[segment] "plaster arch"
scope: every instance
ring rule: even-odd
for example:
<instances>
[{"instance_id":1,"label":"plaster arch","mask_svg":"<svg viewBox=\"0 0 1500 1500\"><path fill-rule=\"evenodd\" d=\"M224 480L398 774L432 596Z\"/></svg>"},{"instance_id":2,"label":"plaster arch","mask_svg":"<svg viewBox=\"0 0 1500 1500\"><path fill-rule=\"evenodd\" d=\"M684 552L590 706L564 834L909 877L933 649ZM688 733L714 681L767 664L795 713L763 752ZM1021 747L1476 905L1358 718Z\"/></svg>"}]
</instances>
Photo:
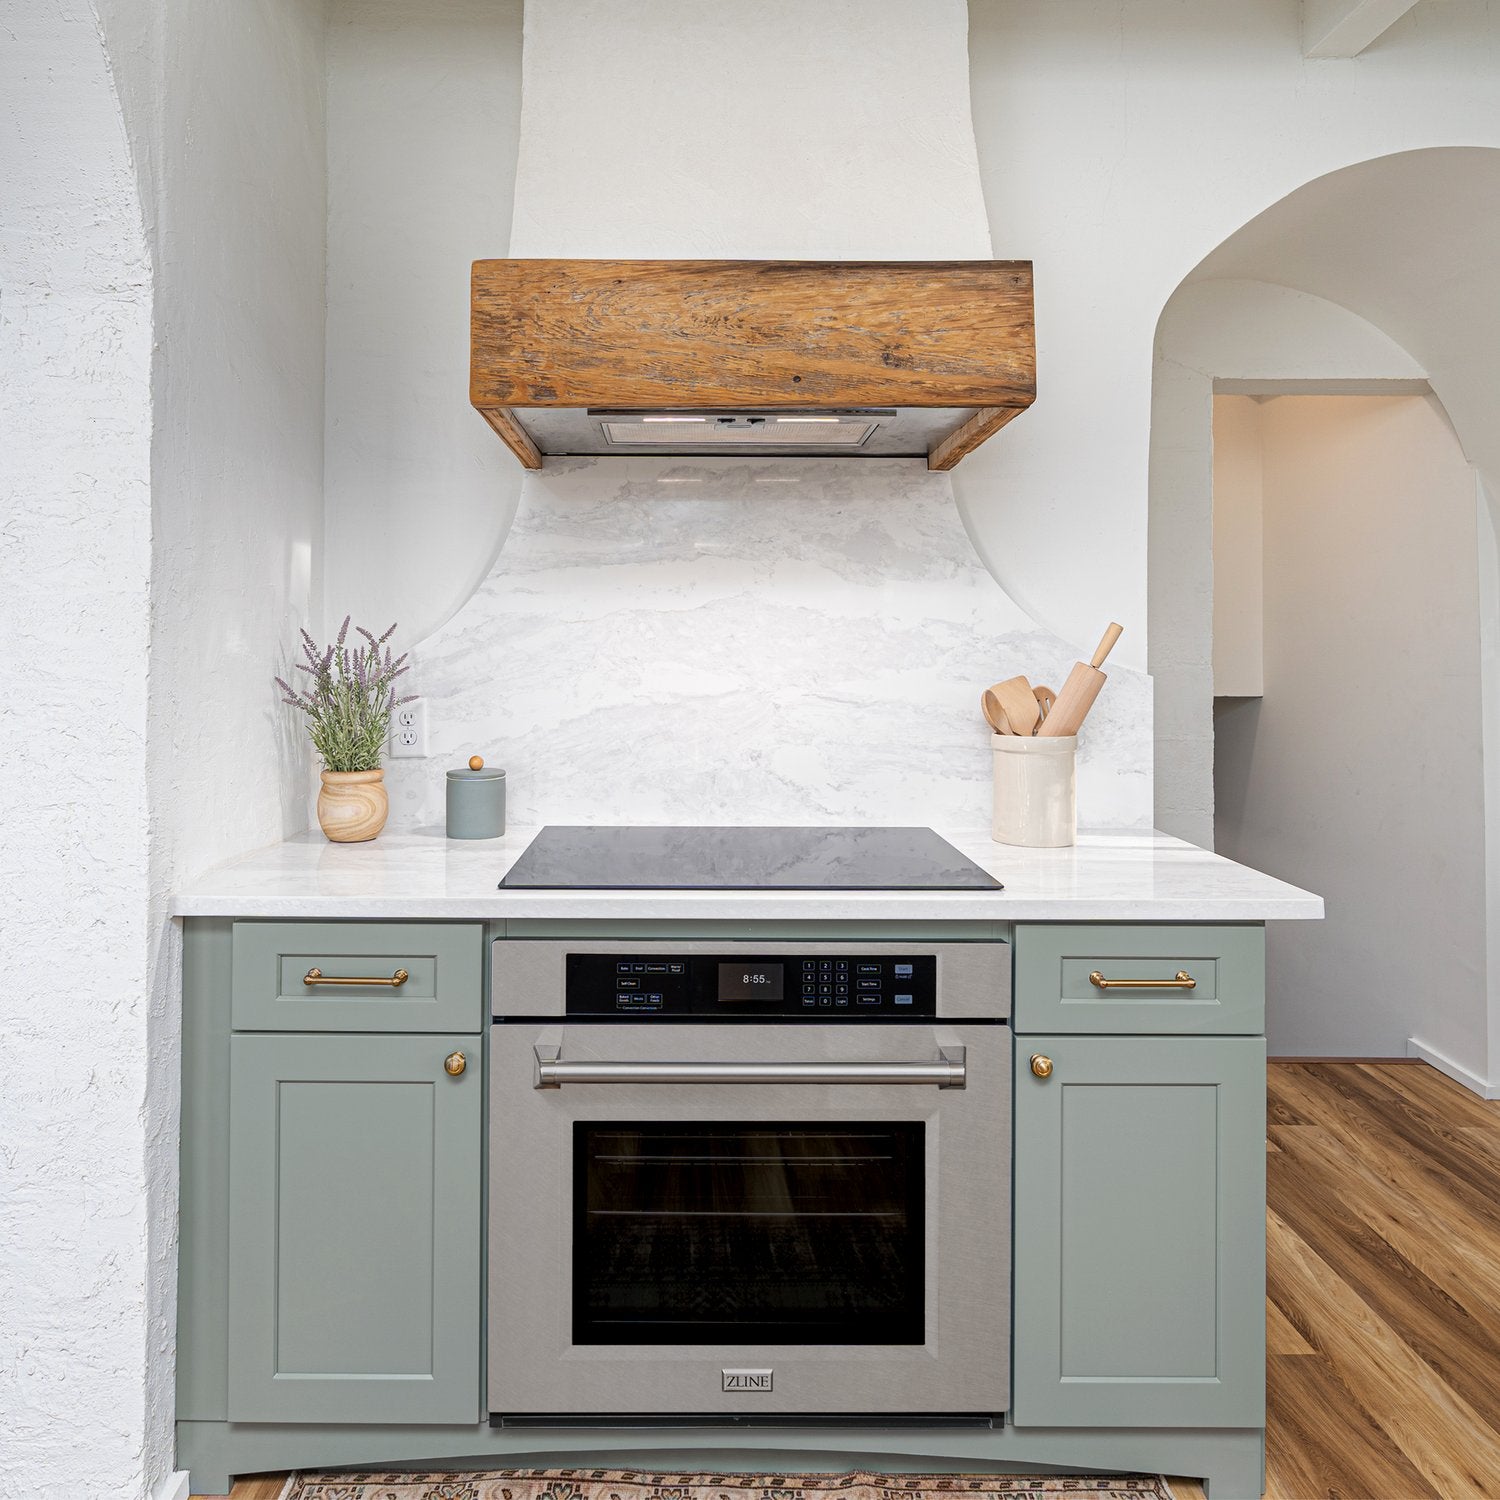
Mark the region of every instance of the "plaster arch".
<instances>
[{"instance_id":1,"label":"plaster arch","mask_svg":"<svg viewBox=\"0 0 1500 1500\"><path fill-rule=\"evenodd\" d=\"M1157 320L1152 391L1148 545L1149 665L1155 688L1155 821L1161 827L1211 847L1214 834L1212 628L1212 397L1215 390L1380 392L1431 391L1475 471L1482 663L1493 665L1500 636L1500 551L1495 540L1495 478L1500 472L1500 435L1489 418L1500 400L1500 267L1490 249L1500 228L1500 149L1452 146L1403 152L1367 160L1312 180L1262 211L1209 253L1178 286ZM1481 672L1488 889L1500 890L1500 687L1489 670ZM1500 972L1488 959L1488 1059L1471 1062L1466 1082L1487 1090L1500 1075ZM1490 916L1489 955L1500 955L1500 917Z\"/></svg>"},{"instance_id":2,"label":"plaster arch","mask_svg":"<svg viewBox=\"0 0 1500 1500\"><path fill-rule=\"evenodd\" d=\"M1360 381L1427 381L1491 496L1500 493L1500 430L1492 419L1500 394L1500 268L1490 248L1500 239L1500 149L1489 147L1425 148L1373 158L1315 178L1264 209L1210 251L1178 285L1157 319L1152 389L1148 543L1148 669L1156 680L1156 818L1158 825L1201 843L1212 843L1211 680L1207 674L1211 637L1210 433L1209 405L1215 381L1326 382L1345 390Z\"/></svg>"}]
</instances>

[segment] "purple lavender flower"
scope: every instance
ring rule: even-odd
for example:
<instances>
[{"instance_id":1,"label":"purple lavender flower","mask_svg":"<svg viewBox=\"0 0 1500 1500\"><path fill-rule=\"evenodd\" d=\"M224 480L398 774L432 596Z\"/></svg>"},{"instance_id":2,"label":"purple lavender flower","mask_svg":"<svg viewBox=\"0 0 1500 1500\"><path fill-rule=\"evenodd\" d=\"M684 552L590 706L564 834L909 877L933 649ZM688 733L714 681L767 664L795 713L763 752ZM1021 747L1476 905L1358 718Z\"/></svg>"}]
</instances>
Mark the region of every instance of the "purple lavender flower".
<instances>
[{"instance_id":1,"label":"purple lavender flower","mask_svg":"<svg viewBox=\"0 0 1500 1500\"><path fill-rule=\"evenodd\" d=\"M389 729L390 714L397 703L411 701L410 697L397 700L391 685L409 669L405 652L393 661L390 647L380 650L398 628L394 624L379 638L363 627L353 627L365 643L350 649L346 643L352 619L346 615L333 643L321 650L306 628L299 630L304 660L293 665L313 679L307 691L296 689L280 676L273 679L282 694L282 702L308 715L310 738L328 771L377 770Z\"/></svg>"}]
</instances>

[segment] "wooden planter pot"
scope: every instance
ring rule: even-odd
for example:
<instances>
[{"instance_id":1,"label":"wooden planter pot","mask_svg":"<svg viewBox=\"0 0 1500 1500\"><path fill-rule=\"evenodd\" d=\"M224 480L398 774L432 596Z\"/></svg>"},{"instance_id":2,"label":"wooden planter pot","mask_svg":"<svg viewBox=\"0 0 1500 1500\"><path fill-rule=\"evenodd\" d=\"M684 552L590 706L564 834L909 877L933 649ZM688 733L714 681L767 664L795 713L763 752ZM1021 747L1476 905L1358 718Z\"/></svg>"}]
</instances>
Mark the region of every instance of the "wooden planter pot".
<instances>
[{"instance_id":1,"label":"wooden planter pot","mask_svg":"<svg viewBox=\"0 0 1500 1500\"><path fill-rule=\"evenodd\" d=\"M388 816L388 796L383 784L383 770L379 768L370 771L348 772L321 771L321 786L317 802L317 810L320 827L329 840L336 842L355 842L372 840L382 831Z\"/></svg>"}]
</instances>

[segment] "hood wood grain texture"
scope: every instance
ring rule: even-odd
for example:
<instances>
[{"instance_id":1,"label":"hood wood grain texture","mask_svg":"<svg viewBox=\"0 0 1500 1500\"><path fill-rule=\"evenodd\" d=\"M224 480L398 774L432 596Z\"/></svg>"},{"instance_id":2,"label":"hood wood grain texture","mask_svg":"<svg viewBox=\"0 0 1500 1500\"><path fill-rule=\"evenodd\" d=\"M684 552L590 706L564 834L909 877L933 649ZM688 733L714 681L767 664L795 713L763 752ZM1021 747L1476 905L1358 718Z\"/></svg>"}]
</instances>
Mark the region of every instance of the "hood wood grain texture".
<instances>
[{"instance_id":1,"label":"hood wood grain texture","mask_svg":"<svg viewBox=\"0 0 1500 1500\"><path fill-rule=\"evenodd\" d=\"M548 451L586 454L610 451L598 420L545 428L528 419L528 408L649 412L804 412L895 407L894 420L876 424L903 436L864 446L870 456L927 456L930 469L947 469L1035 400L1035 346L1031 264L1005 261L801 261L508 259L476 261L472 275L470 399L527 468L539 468ZM703 451L690 422L669 452ZM936 423L902 422L897 413L914 408L939 412ZM548 446L548 430L567 446Z\"/></svg>"}]
</instances>

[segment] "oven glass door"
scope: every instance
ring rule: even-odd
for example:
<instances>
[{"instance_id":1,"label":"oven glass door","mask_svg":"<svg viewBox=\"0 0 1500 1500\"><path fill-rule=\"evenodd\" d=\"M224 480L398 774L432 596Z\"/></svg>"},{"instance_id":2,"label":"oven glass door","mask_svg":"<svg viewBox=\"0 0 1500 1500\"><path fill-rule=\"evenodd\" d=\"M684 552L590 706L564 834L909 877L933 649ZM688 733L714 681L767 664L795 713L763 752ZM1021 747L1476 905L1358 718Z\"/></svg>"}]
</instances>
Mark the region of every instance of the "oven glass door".
<instances>
[{"instance_id":1,"label":"oven glass door","mask_svg":"<svg viewBox=\"0 0 1500 1500\"><path fill-rule=\"evenodd\" d=\"M924 1340L925 1123L921 1121L579 1121L573 1125L572 1336L574 1344L921 1344Z\"/></svg>"},{"instance_id":2,"label":"oven glass door","mask_svg":"<svg viewBox=\"0 0 1500 1500\"><path fill-rule=\"evenodd\" d=\"M558 1416L994 1413L1007 1409L1010 1354L1010 1029L999 1023L826 1024L631 1024L515 1021L495 1024L491 1042L488 1382L490 1412L522 1418Z\"/></svg>"}]
</instances>

